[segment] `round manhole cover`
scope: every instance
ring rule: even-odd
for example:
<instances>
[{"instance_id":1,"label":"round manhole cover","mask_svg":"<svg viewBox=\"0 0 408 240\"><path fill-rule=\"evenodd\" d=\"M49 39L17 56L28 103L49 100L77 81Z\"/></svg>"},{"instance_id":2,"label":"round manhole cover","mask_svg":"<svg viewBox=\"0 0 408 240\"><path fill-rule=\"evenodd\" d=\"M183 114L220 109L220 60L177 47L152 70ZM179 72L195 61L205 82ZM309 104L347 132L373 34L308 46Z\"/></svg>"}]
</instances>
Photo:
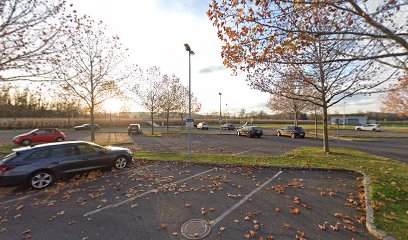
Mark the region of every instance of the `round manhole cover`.
<instances>
[{"instance_id":1,"label":"round manhole cover","mask_svg":"<svg viewBox=\"0 0 408 240\"><path fill-rule=\"evenodd\" d=\"M199 219L191 219L182 225L181 230L182 235L186 238L189 239L201 239L205 237L210 233L211 229L210 225L205 220Z\"/></svg>"}]
</instances>

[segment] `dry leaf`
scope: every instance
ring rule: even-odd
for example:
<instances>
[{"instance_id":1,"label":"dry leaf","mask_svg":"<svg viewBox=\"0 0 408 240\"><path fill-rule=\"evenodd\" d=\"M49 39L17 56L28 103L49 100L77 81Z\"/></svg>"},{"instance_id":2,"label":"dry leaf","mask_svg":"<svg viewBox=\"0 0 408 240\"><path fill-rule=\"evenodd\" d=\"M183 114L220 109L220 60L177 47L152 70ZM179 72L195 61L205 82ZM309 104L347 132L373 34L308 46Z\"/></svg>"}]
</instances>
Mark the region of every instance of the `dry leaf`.
<instances>
[{"instance_id":1,"label":"dry leaf","mask_svg":"<svg viewBox=\"0 0 408 240\"><path fill-rule=\"evenodd\" d=\"M225 231L226 228L224 227L220 227L220 231L222 232Z\"/></svg>"}]
</instances>

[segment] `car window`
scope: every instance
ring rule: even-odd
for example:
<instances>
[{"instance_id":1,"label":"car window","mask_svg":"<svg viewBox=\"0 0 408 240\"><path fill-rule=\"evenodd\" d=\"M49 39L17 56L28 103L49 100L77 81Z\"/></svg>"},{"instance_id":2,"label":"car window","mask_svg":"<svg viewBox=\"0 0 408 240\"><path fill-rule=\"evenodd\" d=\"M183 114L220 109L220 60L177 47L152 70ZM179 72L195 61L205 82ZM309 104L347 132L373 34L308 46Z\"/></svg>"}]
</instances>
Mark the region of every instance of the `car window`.
<instances>
[{"instance_id":1,"label":"car window","mask_svg":"<svg viewBox=\"0 0 408 240\"><path fill-rule=\"evenodd\" d=\"M5 156L2 160L3 162L7 162L11 161L18 156L17 152L12 152L12 153Z\"/></svg>"},{"instance_id":2,"label":"car window","mask_svg":"<svg viewBox=\"0 0 408 240\"><path fill-rule=\"evenodd\" d=\"M304 130L300 127L295 127L295 130L302 131L300 130Z\"/></svg>"},{"instance_id":3,"label":"car window","mask_svg":"<svg viewBox=\"0 0 408 240\"><path fill-rule=\"evenodd\" d=\"M55 134L55 130L51 129L48 129L44 131L48 134Z\"/></svg>"},{"instance_id":4,"label":"car window","mask_svg":"<svg viewBox=\"0 0 408 240\"><path fill-rule=\"evenodd\" d=\"M35 160L44 159L49 157L49 153L50 153L49 149L43 149L45 150L40 150L33 153L24 159L27 160Z\"/></svg>"},{"instance_id":5,"label":"car window","mask_svg":"<svg viewBox=\"0 0 408 240\"><path fill-rule=\"evenodd\" d=\"M87 145L79 145L78 147L80 152L82 155L91 154L96 154L102 150L101 148L97 146Z\"/></svg>"},{"instance_id":6,"label":"car window","mask_svg":"<svg viewBox=\"0 0 408 240\"><path fill-rule=\"evenodd\" d=\"M77 154L76 149L74 146L66 146L62 147L58 147L51 150L51 153L52 157L60 157L73 156Z\"/></svg>"},{"instance_id":7,"label":"car window","mask_svg":"<svg viewBox=\"0 0 408 240\"><path fill-rule=\"evenodd\" d=\"M40 130L38 130L34 133L39 134L46 134L46 130L42 129Z\"/></svg>"},{"instance_id":8,"label":"car window","mask_svg":"<svg viewBox=\"0 0 408 240\"><path fill-rule=\"evenodd\" d=\"M262 130L260 127L254 127L253 129L257 131Z\"/></svg>"}]
</instances>

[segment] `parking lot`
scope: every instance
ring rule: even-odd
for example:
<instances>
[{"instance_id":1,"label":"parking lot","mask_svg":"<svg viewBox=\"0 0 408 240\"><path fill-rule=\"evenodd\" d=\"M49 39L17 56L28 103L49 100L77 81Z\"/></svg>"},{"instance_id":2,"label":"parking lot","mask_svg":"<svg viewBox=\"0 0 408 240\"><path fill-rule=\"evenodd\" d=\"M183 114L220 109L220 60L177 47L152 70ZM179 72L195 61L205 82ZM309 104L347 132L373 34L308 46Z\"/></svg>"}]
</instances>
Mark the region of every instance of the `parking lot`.
<instances>
[{"instance_id":1,"label":"parking lot","mask_svg":"<svg viewBox=\"0 0 408 240\"><path fill-rule=\"evenodd\" d=\"M40 239L184 239L181 229L182 225L192 219L202 219L210 231L204 239L267 239L318 239L374 239L365 228L364 197L361 186L361 176L350 172L312 171L250 167L197 165L189 164L157 162L141 162L132 168L123 172L107 173L93 173L89 176L75 177L45 191L30 191L22 189L4 189L0 203L2 211L0 215L0 239L19 239L23 238ZM196 238L203 237L200 226L183 229L183 233Z\"/></svg>"}]
</instances>

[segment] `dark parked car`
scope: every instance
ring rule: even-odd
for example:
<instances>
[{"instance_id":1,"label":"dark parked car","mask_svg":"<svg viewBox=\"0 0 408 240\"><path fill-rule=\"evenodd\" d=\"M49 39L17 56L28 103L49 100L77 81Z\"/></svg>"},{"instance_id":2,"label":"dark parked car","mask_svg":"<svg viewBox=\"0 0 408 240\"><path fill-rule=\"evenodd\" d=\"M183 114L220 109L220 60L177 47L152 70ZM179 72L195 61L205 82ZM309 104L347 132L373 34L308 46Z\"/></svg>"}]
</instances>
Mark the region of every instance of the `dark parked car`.
<instances>
[{"instance_id":1,"label":"dark parked car","mask_svg":"<svg viewBox=\"0 0 408 240\"><path fill-rule=\"evenodd\" d=\"M243 136L252 137L261 137L263 135L263 131L262 128L254 126L245 126L237 130L237 135L240 136L245 135Z\"/></svg>"},{"instance_id":2,"label":"dark parked car","mask_svg":"<svg viewBox=\"0 0 408 240\"><path fill-rule=\"evenodd\" d=\"M74 126L75 131L76 130L91 130L91 126L93 125L90 124L82 124L84 125ZM94 125L94 130L100 130L101 127L99 126L101 125L95 124Z\"/></svg>"},{"instance_id":3,"label":"dark parked car","mask_svg":"<svg viewBox=\"0 0 408 240\"><path fill-rule=\"evenodd\" d=\"M109 167L114 167L118 169L123 169L131 163L132 159L132 153L129 149L117 147L103 147L96 144L83 141L73 141L71 142L66 142L42 144L32 147L27 147L15 149L0 162L0 185L10 185L27 184L36 189L41 189L52 185L57 179L73 173Z\"/></svg>"},{"instance_id":4,"label":"dark parked car","mask_svg":"<svg viewBox=\"0 0 408 240\"><path fill-rule=\"evenodd\" d=\"M132 135L135 134L137 135L142 134L142 130L140 124L130 124L128 128L128 135Z\"/></svg>"},{"instance_id":5,"label":"dark parked car","mask_svg":"<svg viewBox=\"0 0 408 240\"><path fill-rule=\"evenodd\" d=\"M65 134L60 131L56 128L44 128L40 129L35 129L27 133L22 134L14 137L12 140L13 143L17 145L22 145L27 146L33 143L40 143L59 142L64 141L66 137Z\"/></svg>"},{"instance_id":6,"label":"dark parked car","mask_svg":"<svg viewBox=\"0 0 408 240\"><path fill-rule=\"evenodd\" d=\"M283 128L277 130L277 136L289 136L292 138L300 137L301 138L305 138L305 133L303 129L303 128L295 126L287 126Z\"/></svg>"},{"instance_id":7,"label":"dark parked car","mask_svg":"<svg viewBox=\"0 0 408 240\"><path fill-rule=\"evenodd\" d=\"M228 130L235 130L235 125L231 123L226 123L222 125L221 128L221 129L225 130L223 129Z\"/></svg>"}]
</instances>

